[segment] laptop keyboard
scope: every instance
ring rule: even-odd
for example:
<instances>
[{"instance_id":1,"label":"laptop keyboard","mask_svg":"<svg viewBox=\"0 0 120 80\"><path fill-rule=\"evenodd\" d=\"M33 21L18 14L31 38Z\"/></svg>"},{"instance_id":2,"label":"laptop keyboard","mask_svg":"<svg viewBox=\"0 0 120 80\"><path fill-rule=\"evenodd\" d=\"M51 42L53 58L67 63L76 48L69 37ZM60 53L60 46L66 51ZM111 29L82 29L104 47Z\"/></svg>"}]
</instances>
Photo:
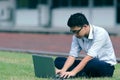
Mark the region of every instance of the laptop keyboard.
<instances>
[{"instance_id":1,"label":"laptop keyboard","mask_svg":"<svg viewBox=\"0 0 120 80\"><path fill-rule=\"evenodd\" d=\"M64 78L61 78L59 74L56 74L56 76L54 80L64 80Z\"/></svg>"}]
</instances>

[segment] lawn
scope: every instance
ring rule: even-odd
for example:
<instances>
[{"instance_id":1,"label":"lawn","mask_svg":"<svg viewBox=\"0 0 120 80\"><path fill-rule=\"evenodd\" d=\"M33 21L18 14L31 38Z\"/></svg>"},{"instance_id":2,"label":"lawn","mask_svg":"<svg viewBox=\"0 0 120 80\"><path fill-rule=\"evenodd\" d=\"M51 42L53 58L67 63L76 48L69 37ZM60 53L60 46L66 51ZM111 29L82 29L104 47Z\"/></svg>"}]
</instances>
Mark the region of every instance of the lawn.
<instances>
[{"instance_id":1,"label":"lawn","mask_svg":"<svg viewBox=\"0 0 120 80\"><path fill-rule=\"evenodd\" d=\"M32 63L32 58L31 54L27 54L18 52L14 52L0 51L0 80L49 80L51 79L47 79L39 78L35 77L34 73L33 62ZM111 78L96 78L88 79L84 78L74 79L75 80L120 80L120 75L119 77L120 73L120 71L119 67L120 69L120 64L118 64L114 67L116 67L116 69L113 77Z\"/></svg>"}]
</instances>

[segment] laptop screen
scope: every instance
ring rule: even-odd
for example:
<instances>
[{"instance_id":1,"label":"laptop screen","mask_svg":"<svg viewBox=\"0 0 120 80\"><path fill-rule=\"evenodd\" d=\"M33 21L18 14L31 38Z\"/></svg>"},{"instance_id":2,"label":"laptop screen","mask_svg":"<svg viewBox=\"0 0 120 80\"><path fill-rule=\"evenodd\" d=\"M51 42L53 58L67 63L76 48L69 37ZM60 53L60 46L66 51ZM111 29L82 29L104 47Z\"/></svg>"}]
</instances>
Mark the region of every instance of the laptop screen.
<instances>
[{"instance_id":1,"label":"laptop screen","mask_svg":"<svg viewBox=\"0 0 120 80\"><path fill-rule=\"evenodd\" d=\"M35 76L37 77L46 78L50 78L51 76L51 78L55 77L55 71L54 62L53 58L49 56L46 56L35 54L32 55L34 67Z\"/></svg>"}]
</instances>

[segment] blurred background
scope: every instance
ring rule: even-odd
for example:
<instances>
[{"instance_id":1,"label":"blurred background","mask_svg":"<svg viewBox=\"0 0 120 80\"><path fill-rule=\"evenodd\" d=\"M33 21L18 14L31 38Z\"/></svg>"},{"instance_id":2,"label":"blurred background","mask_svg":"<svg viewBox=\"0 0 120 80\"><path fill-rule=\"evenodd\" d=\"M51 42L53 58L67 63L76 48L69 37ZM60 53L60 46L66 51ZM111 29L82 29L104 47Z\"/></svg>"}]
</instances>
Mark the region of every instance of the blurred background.
<instances>
[{"instance_id":1,"label":"blurred background","mask_svg":"<svg viewBox=\"0 0 120 80\"><path fill-rule=\"evenodd\" d=\"M103 27L109 32L111 40L112 40L115 51L117 57L120 57L120 41L120 0L0 0L0 50L5 50L22 51L18 49L27 50L30 52L30 50L38 50L39 53L44 53L39 51L46 51L51 54L50 52L55 52L55 54L65 54L69 53L70 48L72 39L72 35L67 35L69 32L70 34L69 29L67 25L67 21L71 14L77 13L79 12L84 13L90 23L99 26ZM15 32L20 33L21 34L15 34L17 33ZM10 32L14 32L15 33L8 33ZM32 34L34 33L32 32L36 33L38 34ZM46 34L41 34L41 33L45 33ZM51 34L51 33L55 33L56 34ZM61 53L56 53L56 52L60 52ZM18 50L13 50L16 49Z\"/></svg>"},{"instance_id":2,"label":"blurred background","mask_svg":"<svg viewBox=\"0 0 120 80\"><path fill-rule=\"evenodd\" d=\"M120 29L120 0L0 0L0 30L3 31L20 31L41 32L69 32L69 30L67 26L66 28L67 21L70 15L79 12L81 12L86 15L87 18L91 24L97 25L105 28L111 33L115 34L119 34Z\"/></svg>"}]
</instances>

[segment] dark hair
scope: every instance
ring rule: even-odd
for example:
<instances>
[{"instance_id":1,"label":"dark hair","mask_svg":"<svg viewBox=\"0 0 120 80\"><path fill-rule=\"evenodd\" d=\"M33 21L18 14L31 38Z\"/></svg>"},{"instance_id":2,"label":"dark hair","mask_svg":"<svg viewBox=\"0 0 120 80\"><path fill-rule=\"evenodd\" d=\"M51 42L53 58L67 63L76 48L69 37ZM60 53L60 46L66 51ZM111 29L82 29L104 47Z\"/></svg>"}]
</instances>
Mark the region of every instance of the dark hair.
<instances>
[{"instance_id":1,"label":"dark hair","mask_svg":"<svg viewBox=\"0 0 120 80\"><path fill-rule=\"evenodd\" d=\"M80 13L76 13L72 15L71 15L69 19L68 20L67 24L69 27L73 27L77 26L81 27L86 24L87 25L89 25L89 21L88 23L87 19L84 14Z\"/></svg>"}]
</instances>

